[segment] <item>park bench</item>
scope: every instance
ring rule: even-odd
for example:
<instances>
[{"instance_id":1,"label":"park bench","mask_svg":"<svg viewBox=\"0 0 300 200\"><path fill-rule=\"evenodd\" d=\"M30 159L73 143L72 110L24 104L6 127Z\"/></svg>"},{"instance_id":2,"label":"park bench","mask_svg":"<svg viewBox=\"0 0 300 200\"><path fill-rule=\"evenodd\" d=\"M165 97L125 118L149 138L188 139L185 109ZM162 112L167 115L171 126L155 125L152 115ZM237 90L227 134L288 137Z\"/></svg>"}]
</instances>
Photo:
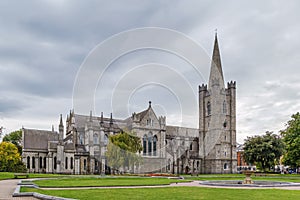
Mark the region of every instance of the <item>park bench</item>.
<instances>
[{"instance_id":1,"label":"park bench","mask_svg":"<svg viewBox=\"0 0 300 200\"><path fill-rule=\"evenodd\" d=\"M19 177L19 178L23 178L21 177L26 178L27 178L30 176L26 173L15 173L14 176L15 179Z\"/></svg>"},{"instance_id":2,"label":"park bench","mask_svg":"<svg viewBox=\"0 0 300 200\"><path fill-rule=\"evenodd\" d=\"M264 173L255 173L255 176L268 176Z\"/></svg>"}]
</instances>

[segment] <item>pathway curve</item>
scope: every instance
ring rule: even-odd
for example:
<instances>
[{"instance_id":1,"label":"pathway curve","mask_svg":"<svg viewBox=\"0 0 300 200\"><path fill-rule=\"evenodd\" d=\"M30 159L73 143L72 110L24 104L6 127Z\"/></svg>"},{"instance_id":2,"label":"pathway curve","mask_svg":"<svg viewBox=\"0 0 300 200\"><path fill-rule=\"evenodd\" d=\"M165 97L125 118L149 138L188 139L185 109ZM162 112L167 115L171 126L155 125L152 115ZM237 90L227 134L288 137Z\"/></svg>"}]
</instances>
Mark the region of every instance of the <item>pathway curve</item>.
<instances>
[{"instance_id":1,"label":"pathway curve","mask_svg":"<svg viewBox=\"0 0 300 200\"><path fill-rule=\"evenodd\" d=\"M8 180L1 180L0 183L0 200L18 200L16 199L23 200L36 200L36 198L32 197L12 197L12 195L17 186L18 183L20 179L10 179Z\"/></svg>"},{"instance_id":2,"label":"pathway curve","mask_svg":"<svg viewBox=\"0 0 300 200\"><path fill-rule=\"evenodd\" d=\"M186 182L172 183L169 185L162 185L142 186L105 186L85 187L79 187L59 188L41 188L39 189L46 190L73 190L92 189L110 189L129 188L153 188L172 187L204 187L215 188L242 189L276 189L295 190L300 190L300 186L296 186L276 187L239 187L225 186L221 186L203 185L199 183L202 181L194 181L190 182Z\"/></svg>"}]
</instances>

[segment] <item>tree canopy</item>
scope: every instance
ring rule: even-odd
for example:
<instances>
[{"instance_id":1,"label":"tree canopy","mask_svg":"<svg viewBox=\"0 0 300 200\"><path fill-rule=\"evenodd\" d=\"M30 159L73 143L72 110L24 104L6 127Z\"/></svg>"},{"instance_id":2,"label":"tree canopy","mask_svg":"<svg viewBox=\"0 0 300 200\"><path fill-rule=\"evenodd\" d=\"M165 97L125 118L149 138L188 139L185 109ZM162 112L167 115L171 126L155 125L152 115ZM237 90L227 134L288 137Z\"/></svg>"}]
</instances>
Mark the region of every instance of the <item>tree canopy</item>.
<instances>
[{"instance_id":1,"label":"tree canopy","mask_svg":"<svg viewBox=\"0 0 300 200\"><path fill-rule=\"evenodd\" d=\"M284 143L285 141L286 152L283 157L283 163L292 167L300 167L300 116L299 112L297 113L292 115L291 117L292 119L287 122L287 126L286 129L281 131L281 134L283 138Z\"/></svg>"},{"instance_id":2,"label":"tree canopy","mask_svg":"<svg viewBox=\"0 0 300 200\"><path fill-rule=\"evenodd\" d=\"M18 131L14 131L8 134L3 137L3 141L8 142L10 142L14 144L18 149L19 154L22 154L22 145L21 147L22 139L22 130L16 130Z\"/></svg>"},{"instance_id":3,"label":"tree canopy","mask_svg":"<svg viewBox=\"0 0 300 200\"><path fill-rule=\"evenodd\" d=\"M140 162L140 156L136 153L140 153L142 151L142 147L141 143L140 138L131 134L125 132L114 135L109 136L109 143L107 147L107 149L106 156L108 161L108 165L115 170L119 170L120 167L129 167L127 168L133 167L136 163Z\"/></svg>"},{"instance_id":4,"label":"tree canopy","mask_svg":"<svg viewBox=\"0 0 300 200\"><path fill-rule=\"evenodd\" d=\"M21 157L16 146L13 144L9 142L1 142L0 145L0 171L13 172L23 171L25 167L23 163L21 161Z\"/></svg>"},{"instance_id":5,"label":"tree canopy","mask_svg":"<svg viewBox=\"0 0 300 200\"><path fill-rule=\"evenodd\" d=\"M271 132L266 132L266 134L261 136L257 136L249 137L245 140L244 147L244 157L246 162L249 163L254 164L260 169L264 171L269 170L279 161L281 155L283 155L284 151L284 144L282 140L279 136L274 134Z\"/></svg>"}]
</instances>

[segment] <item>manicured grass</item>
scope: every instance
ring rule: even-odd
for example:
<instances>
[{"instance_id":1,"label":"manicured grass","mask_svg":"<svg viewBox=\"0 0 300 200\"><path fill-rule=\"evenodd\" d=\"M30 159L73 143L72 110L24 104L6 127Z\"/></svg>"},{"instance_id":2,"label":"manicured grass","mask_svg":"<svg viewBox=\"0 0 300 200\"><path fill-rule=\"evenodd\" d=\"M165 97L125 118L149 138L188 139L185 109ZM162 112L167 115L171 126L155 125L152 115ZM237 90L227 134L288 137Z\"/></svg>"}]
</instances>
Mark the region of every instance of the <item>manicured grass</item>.
<instances>
[{"instance_id":1,"label":"manicured grass","mask_svg":"<svg viewBox=\"0 0 300 200\"><path fill-rule=\"evenodd\" d=\"M51 174L31 174L30 172L29 177L30 178L44 178L59 177L63 177L67 175ZM0 172L0 180L11 179L15 178L14 177L14 173L12 172Z\"/></svg>"},{"instance_id":2,"label":"manicured grass","mask_svg":"<svg viewBox=\"0 0 300 200\"><path fill-rule=\"evenodd\" d=\"M22 188L21 191L24 192L37 192L50 195L85 200L108 199L119 199L117 200L128 199L134 200L137 199L141 199L145 200L152 199L158 200L159 199L176 199L180 200L185 199L192 199L209 200L213 199L232 200L246 200L250 199L263 200L292 200L299 199L300 195L300 191L290 190L266 189L226 189L212 188L190 187L165 187L163 188L146 188L124 189L100 189L78 190L42 190L30 188Z\"/></svg>"},{"instance_id":3,"label":"manicured grass","mask_svg":"<svg viewBox=\"0 0 300 200\"><path fill-rule=\"evenodd\" d=\"M118 178L110 177L105 178L99 177L75 177L71 178L61 178L57 179L39 180L33 182L40 187L78 187L99 186L129 186L150 185L167 185L171 183L178 182L186 182L187 180L170 179L164 178L159 178L125 177L116 177Z\"/></svg>"}]
</instances>

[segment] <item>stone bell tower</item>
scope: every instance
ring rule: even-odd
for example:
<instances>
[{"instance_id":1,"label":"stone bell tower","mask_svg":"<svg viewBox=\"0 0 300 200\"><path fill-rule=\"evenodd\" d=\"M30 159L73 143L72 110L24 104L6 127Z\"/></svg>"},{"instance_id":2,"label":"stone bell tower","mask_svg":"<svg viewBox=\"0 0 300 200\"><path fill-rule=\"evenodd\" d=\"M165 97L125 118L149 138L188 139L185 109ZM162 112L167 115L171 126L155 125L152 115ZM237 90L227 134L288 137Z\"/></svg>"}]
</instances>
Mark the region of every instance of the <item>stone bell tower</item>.
<instances>
[{"instance_id":1,"label":"stone bell tower","mask_svg":"<svg viewBox=\"0 0 300 200\"><path fill-rule=\"evenodd\" d=\"M217 35L216 33L215 37L214 46L211 65L208 86L203 84L199 86L199 150L199 154L202 159L201 166L201 173L235 173L236 171L237 160L236 155L236 83L232 81L227 84L227 89L225 86L220 54Z\"/></svg>"}]
</instances>

